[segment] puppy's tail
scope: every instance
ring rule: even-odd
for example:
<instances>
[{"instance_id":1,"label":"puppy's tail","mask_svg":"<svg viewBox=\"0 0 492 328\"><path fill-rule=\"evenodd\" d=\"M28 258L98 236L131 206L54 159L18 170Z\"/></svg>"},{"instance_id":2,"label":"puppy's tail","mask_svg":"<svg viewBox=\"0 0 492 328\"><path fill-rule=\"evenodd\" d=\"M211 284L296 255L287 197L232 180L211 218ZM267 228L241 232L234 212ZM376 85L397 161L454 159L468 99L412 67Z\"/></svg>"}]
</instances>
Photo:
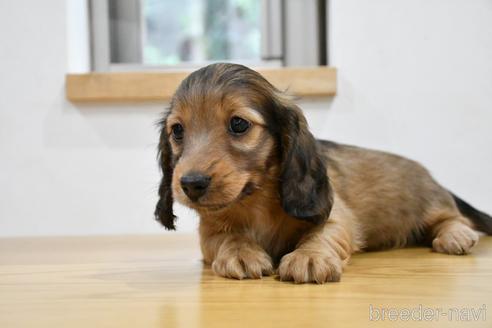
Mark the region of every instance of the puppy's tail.
<instances>
[{"instance_id":1,"label":"puppy's tail","mask_svg":"<svg viewBox=\"0 0 492 328\"><path fill-rule=\"evenodd\" d=\"M489 215L475 208L454 194L450 192L458 208L462 215L470 219L475 225L477 230L484 232L489 235L492 235L492 217Z\"/></svg>"}]
</instances>

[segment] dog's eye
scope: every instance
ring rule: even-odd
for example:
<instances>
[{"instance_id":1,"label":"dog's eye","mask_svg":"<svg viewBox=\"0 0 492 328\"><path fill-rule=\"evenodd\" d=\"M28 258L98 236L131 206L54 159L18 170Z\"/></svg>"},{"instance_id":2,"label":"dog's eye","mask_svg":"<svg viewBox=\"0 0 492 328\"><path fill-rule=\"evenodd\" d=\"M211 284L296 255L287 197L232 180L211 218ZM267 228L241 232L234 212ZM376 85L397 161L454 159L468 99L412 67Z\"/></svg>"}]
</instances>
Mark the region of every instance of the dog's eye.
<instances>
[{"instance_id":1,"label":"dog's eye","mask_svg":"<svg viewBox=\"0 0 492 328\"><path fill-rule=\"evenodd\" d=\"M231 118L229 126L229 130L234 134L242 134L246 132L249 128L251 123L237 116L235 116Z\"/></svg>"},{"instance_id":2,"label":"dog's eye","mask_svg":"<svg viewBox=\"0 0 492 328\"><path fill-rule=\"evenodd\" d=\"M182 139L183 139L184 131L183 126L180 124L175 124L171 126L172 132L172 134L174 139L178 141Z\"/></svg>"}]
</instances>

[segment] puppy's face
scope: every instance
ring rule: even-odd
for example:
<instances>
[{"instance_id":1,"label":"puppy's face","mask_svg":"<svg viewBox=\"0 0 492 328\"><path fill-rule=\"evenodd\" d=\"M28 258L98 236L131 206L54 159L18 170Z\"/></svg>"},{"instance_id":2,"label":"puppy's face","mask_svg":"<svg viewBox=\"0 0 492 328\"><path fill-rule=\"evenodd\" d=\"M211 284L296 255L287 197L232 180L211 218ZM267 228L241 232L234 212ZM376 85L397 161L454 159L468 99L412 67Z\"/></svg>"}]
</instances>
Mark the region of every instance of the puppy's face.
<instances>
[{"instance_id":1,"label":"puppy's face","mask_svg":"<svg viewBox=\"0 0 492 328\"><path fill-rule=\"evenodd\" d=\"M261 113L256 108L257 104L238 92L231 91L226 94L220 90L211 90L205 99L200 97L176 98L166 122L165 130L167 134L175 164L172 180L172 190L174 198L183 204L196 209L212 211L226 208L252 193L260 185L269 166L274 144L274 140Z\"/></svg>"},{"instance_id":2,"label":"puppy's face","mask_svg":"<svg viewBox=\"0 0 492 328\"><path fill-rule=\"evenodd\" d=\"M163 119L159 145L159 162L163 175L159 188L159 198L155 212L156 219L169 229L175 229L172 207L174 199L201 212L225 210L261 188L265 194L257 200L267 202L272 206L280 206L293 217L315 223L320 223L327 219L332 205L331 193L324 160L299 108L256 72L244 66L233 64L212 64L192 73L183 81L174 95L168 115ZM266 191L264 183L268 180L270 188Z\"/></svg>"}]
</instances>

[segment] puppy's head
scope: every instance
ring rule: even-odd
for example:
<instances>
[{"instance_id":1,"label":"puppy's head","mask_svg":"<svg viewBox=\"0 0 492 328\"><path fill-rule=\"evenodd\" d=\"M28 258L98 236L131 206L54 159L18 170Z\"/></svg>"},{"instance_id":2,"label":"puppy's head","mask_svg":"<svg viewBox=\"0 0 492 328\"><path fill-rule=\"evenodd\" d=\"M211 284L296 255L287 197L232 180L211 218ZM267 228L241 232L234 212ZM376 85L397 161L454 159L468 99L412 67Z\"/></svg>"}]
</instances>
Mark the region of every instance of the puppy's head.
<instances>
[{"instance_id":1,"label":"puppy's head","mask_svg":"<svg viewBox=\"0 0 492 328\"><path fill-rule=\"evenodd\" d=\"M262 188L264 181L275 181L279 188L271 198L278 198L284 210L293 217L315 223L323 222L328 217L332 203L330 187L323 158L299 108L256 72L244 66L233 64L212 64L192 73L181 83L172 100L170 110L162 121L159 148L159 161L163 175L159 191L160 198L155 211L156 218L168 229L175 229L172 208L173 198L185 205L200 211L224 211Z\"/></svg>"}]
</instances>

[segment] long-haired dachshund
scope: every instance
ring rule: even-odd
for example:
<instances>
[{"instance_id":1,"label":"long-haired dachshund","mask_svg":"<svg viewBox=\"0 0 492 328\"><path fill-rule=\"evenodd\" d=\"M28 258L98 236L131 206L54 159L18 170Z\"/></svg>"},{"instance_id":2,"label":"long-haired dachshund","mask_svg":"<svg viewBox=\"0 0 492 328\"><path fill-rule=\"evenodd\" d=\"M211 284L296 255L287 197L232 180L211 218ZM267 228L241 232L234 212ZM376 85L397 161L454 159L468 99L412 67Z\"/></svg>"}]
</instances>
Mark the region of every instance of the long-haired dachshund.
<instances>
[{"instance_id":1,"label":"long-haired dachshund","mask_svg":"<svg viewBox=\"0 0 492 328\"><path fill-rule=\"evenodd\" d=\"M159 161L163 173L155 216L167 229L175 229L175 217L172 210L174 199L198 212L200 217L199 233L204 262L211 265L216 274L236 279L257 278L274 273L277 266L280 280L292 280L298 283L339 281L344 267L354 252L404 246L412 244L429 244L437 252L459 255L469 253L478 240L477 229L492 235L492 218L474 208L438 184L420 164L396 155L315 139L308 129L307 122L300 109L287 97L256 72L244 66L233 64L213 64L193 72L180 85L171 101L170 109L161 122Z\"/></svg>"}]
</instances>

